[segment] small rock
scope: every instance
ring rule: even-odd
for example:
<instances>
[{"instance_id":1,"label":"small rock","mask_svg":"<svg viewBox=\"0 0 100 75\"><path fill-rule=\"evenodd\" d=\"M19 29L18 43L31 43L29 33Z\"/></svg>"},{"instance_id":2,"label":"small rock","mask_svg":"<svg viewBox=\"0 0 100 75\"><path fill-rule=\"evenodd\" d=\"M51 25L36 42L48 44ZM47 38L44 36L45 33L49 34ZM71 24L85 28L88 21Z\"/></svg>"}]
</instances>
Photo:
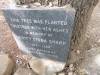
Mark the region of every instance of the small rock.
<instances>
[{"instance_id":1,"label":"small rock","mask_svg":"<svg viewBox=\"0 0 100 75\"><path fill-rule=\"evenodd\" d=\"M22 64L22 61L17 59L16 62L16 64L20 64L18 65Z\"/></svg>"},{"instance_id":2,"label":"small rock","mask_svg":"<svg viewBox=\"0 0 100 75\"><path fill-rule=\"evenodd\" d=\"M28 5L24 5L21 7L26 8L30 8L30 6Z\"/></svg>"},{"instance_id":3,"label":"small rock","mask_svg":"<svg viewBox=\"0 0 100 75\"><path fill-rule=\"evenodd\" d=\"M58 74L61 75L66 75L64 73L60 73L62 74Z\"/></svg>"},{"instance_id":4,"label":"small rock","mask_svg":"<svg viewBox=\"0 0 100 75\"><path fill-rule=\"evenodd\" d=\"M46 69L46 75L55 75L57 71L58 72L61 71L62 70L61 66L59 65L58 64L56 65L52 64L49 64ZM57 65L59 66L57 68ZM61 70L60 70L60 69L61 69Z\"/></svg>"},{"instance_id":5,"label":"small rock","mask_svg":"<svg viewBox=\"0 0 100 75\"><path fill-rule=\"evenodd\" d=\"M80 54L80 50L77 50L76 53L79 54Z\"/></svg>"},{"instance_id":6,"label":"small rock","mask_svg":"<svg viewBox=\"0 0 100 75\"><path fill-rule=\"evenodd\" d=\"M44 74L49 75L55 75L57 71L58 72L61 71L61 69L62 71L65 65L66 64L61 62L49 60L43 60L44 65L45 63L46 69L45 71L47 72Z\"/></svg>"},{"instance_id":7,"label":"small rock","mask_svg":"<svg viewBox=\"0 0 100 75\"><path fill-rule=\"evenodd\" d=\"M40 59L36 58L32 58L29 62L29 64L33 71L40 75L44 75L45 71L45 67L43 63Z\"/></svg>"},{"instance_id":8,"label":"small rock","mask_svg":"<svg viewBox=\"0 0 100 75\"><path fill-rule=\"evenodd\" d=\"M47 6L52 7L53 6L52 2L49 2L49 5Z\"/></svg>"},{"instance_id":9,"label":"small rock","mask_svg":"<svg viewBox=\"0 0 100 75\"><path fill-rule=\"evenodd\" d=\"M54 6L58 6L58 0L54 0L53 3Z\"/></svg>"},{"instance_id":10,"label":"small rock","mask_svg":"<svg viewBox=\"0 0 100 75\"><path fill-rule=\"evenodd\" d=\"M95 58L94 61L96 64L97 65L100 67L100 54L97 55L93 58Z\"/></svg>"},{"instance_id":11,"label":"small rock","mask_svg":"<svg viewBox=\"0 0 100 75\"><path fill-rule=\"evenodd\" d=\"M4 54L0 55L0 75L11 75L12 71L13 71L14 65L13 61L11 60L7 54Z\"/></svg>"},{"instance_id":12,"label":"small rock","mask_svg":"<svg viewBox=\"0 0 100 75\"><path fill-rule=\"evenodd\" d=\"M74 67L73 64L72 65L71 63L69 67L70 71L74 71Z\"/></svg>"},{"instance_id":13,"label":"small rock","mask_svg":"<svg viewBox=\"0 0 100 75\"><path fill-rule=\"evenodd\" d=\"M35 2L33 5L38 7L42 5L38 2Z\"/></svg>"},{"instance_id":14,"label":"small rock","mask_svg":"<svg viewBox=\"0 0 100 75\"><path fill-rule=\"evenodd\" d=\"M100 39L96 42L100 43Z\"/></svg>"},{"instance_id":15,"label":"small rock","mask_svg":"<svg viewBox=\"0 0 100 75\"><path fill-rule=\"evenodd\" d=\"M44 59L35 58L33 57L30 61L29 63L31 68L33 69L33 71L40 75L55 75L57 71L58 72L60 71L64 68L65 64L66 63L63 63L55 61Z\"/></svg>"},{"instance_id":16,"label":"small rock","mask_svg":"<svg viewBox=\"0 0 100 75\"><path fill-rule=\"evenodd\" d=\"M69 72L68 75L73 75L73 72Z\"/></svg>"},{"instance_id":17,"label":"small rock","mask_svg":"<svg viewBox=\"0 0 100 75\"><path fill-rule=\"evenodd\" d=\"M25 68L18 68L16 72L15 71L14 75L36 75L32 70Z\"/></svg>"}]
</instances>

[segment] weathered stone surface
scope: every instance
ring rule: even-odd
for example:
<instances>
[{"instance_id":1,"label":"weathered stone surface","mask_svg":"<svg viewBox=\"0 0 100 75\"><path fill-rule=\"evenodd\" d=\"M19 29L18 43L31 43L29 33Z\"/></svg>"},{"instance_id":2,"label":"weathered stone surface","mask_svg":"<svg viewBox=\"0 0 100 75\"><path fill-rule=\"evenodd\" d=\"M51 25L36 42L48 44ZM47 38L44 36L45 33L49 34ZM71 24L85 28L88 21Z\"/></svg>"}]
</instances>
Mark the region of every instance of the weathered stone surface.
<instances>
[{"instance_id":1,"label":"weathered stone surface","mask_svg":"<svg viewBox=\"0 0 100 75\"><path fill-rule=\"evenodd\" d=\"M32 70L25 68L18 68L14 75L36 75Z\"/></svg>"},{"instance_id":2,"label":"weathered stone surface","mask_svg":"<svg viewBox=\"0 0 100 75\"><path fill-rule=\"evenodd\" d=\"M20 49L21 50L27 53L29 53L29 52L34 55L34 56L48 59L55 60L62 62L66 62L67 61L66 57L67 58L69 51L70 41L73 29L73 26L75 14L75 10L69 5L61 8L45 8L47 7L41 8L37 8L29 10L28 9L22 10L24 9L17 10L19 9L9 10L4 10L4 15L7 21L11 28L11 29L15 36L14 36L18 46ZM59 14L56 14L57 13Z\"/></svg>"},{"instance_id":3,"label":"weathered stone surface","mask_svg":"<svg viewBox=\"0 0 100 75\"><path fill-rule=\"evenodd\" d=\"M35 72L40 75L44 75L45 71L45 67L42 61L43 60L41 60L37 58L33 57L29 62L30 66L34 72Z\"/></svg>"},{"instance_id":4,"label":"weathered stone surface","mask_svg":"<svg viewBox=\"0 0 100 75\"><path fill-rule=\"evenodd\" d=\"M55 61L47 60L43 60L43 64L44 63L46 67L45 71L45 75L56 75L56 71L57 72L61 71L64 67L65 63Z\"/></svg>"},{"instance_id":5,"label":"weathered stone surface","mask_svg":"<svg viewBox=\"0 0 100 75\"><path fill-rule=\"evenodd\" d=\"M8 55L4 54L2 55L0 55L0 75L11 75L14 65L13 61L10 59Z\"/></svg>"},{"instance_id":6,"label":"weathered stone surface","mask_svg":"<svg viewBox=\"0 0 100 75\"><path fill-rule=\"evenodd\" d=\"M41 75L55 75L57 73L55 72L61 71L64 67L65 63L57 62L58 61L53 61L45 59L41 59L33 57L29 62L30 66L33 70L34 71L38 74Z\"/></svg>"}]
</instances>

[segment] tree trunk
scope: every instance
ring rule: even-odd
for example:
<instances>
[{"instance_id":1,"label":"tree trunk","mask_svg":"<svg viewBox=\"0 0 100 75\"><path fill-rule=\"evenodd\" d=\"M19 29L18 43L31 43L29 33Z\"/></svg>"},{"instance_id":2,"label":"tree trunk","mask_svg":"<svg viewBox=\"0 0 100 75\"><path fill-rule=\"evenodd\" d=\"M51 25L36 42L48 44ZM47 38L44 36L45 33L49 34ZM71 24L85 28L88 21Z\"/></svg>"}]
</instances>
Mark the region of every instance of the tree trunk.
<instances>
[{"instance_id":1,"label":"tree trunk","mask_svg":"<svg viewBox=\"0 0 100 75\"><path fill-rule=\"evenodd\" d=\"M64 69L63 71L60 71L65 73L65 75L68 75L68 71L70 64L74 64L73 65L75 69L74 72L76 72L78 67L82 62L84 60L85 54L84 53L86 52L86 48L84 47L84 43L86 39L85 35L87 28L88 24L88 20L89 21L92 14L94 8L97 4L99 1L100 0L70 0L69 3L71 3L72 7L74 7L76 10L76 12L74 24L73 34L71 39L70 50L69 56ZM77 75L80 75L78 72ZM59 74L58 72L57 74Z\"/></svg>"},{"instance_id":2,"label":"tree trunk","mask_svg":"<svg viewBox=\"0 0 100 75\"><path fill-rule=\"evenodd\" d=\"M84 51L83 50L87 49L85 48L84 47L85 35L87 28L88 22L90 18L94 8L98 2L100 0L73 0L72 2L72 6L75 7L76 11L75 20L74 24L74 28L72 38L70 47L71 53L69 54L71 54L69 58L69 62L67 63L71 63L76 62L75 57L76 56L78 58L82 58L78 56L81 56L77 54L78 51L81 55L82 53L82 57L84 55ZM74 52L75 56L73 58L73 54Z\"/></svg>"},{"instance_id":3,"label":"tree trunk","mask_svg":"<svg viewBox=\"0 0 100 75\"><path fill-rule=\"evenodd\" d=\"M77 62L78 59L76 59L75 61L75 55L77 57L78 58L82 58L84 54L84 51L82 51L87 49L84 47L84 42L86 38L85 37L85 33L87 29L88 22L90 19L94 8L97 4L99 0L73 0L72 2L72 6L75 7L76 11L75 20L74 24L74 28L72 38L70 47L71 53L69 54L72 54L68 56L70 56L68 62L69 63ZM81 56L77 53L80 52L78 53L82 54L82 57L78 57ZM74 58L73 56L73 52L75 54Z\"/></svg>"},{"instance_id":4,"label":"tree trunk","mask_svg":"<svg viewBox=\"0 0 100 75\"><path fill-rule=\"evenodd\" d=\"M76 11L75 20L74 25L73 36L72 34L70 49L71 51L69 55L68 62L67 61L66 65L73 64L74 64L74 66L77 70L77 67L81 64L84 59L86 50L87 50L84 45L86 44L84 43L86 39L85 34L87 29L88 23L88 22L90 19L94 8L98 2L100 0L73 0L72 2L72 6L75 7ZM77 75L79 74L78 72Z\"/></svg>"}]
</instances>

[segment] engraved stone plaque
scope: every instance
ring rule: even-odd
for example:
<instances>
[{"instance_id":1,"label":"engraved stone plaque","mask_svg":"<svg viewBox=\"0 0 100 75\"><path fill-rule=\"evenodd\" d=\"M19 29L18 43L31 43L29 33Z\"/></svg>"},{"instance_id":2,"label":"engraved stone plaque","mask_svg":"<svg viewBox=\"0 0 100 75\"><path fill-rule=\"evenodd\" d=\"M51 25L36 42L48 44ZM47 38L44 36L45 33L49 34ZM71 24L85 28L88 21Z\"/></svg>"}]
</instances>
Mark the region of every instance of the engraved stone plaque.
<instances>
[{"instance_id":1,"label":"engraved stone plaque","mask_svg":"<svg viewBox=\"0 0 100 75\"><path fill-rule=\"evenodd\" d=\"M49 8L47 9L15 9L7 9L2 11L4 11L4 15L12 31L14 37L19 47L22 51L30 53L34 56L41 58L43 58L53 60L64 62L66 61L69 51L70 42L73 28L74 27L73 22L74 24L75 11L73 9L61 8L49 9Z\"/></svg>"}]
</instances>

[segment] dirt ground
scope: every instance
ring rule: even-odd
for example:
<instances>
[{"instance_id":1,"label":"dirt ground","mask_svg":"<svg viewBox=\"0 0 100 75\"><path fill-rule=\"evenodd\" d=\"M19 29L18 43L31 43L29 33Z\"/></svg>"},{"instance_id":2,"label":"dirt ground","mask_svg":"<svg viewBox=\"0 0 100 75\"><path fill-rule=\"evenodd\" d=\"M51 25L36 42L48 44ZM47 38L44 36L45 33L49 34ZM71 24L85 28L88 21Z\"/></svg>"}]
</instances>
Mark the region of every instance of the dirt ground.
<instances>
[{"instance_id":1,"label":"dirt ground","mask_svg":"<svg viewBox=\"0 0 100 75\"><path fill-rule=\"evenodd\" d=\"M9 53L12 57L16 63L20 63L21 64L25 62L23 61L27 62L25 60L27 60L27 57L21 53L21 52L18 48L15 41L12 36L11 31L7 23L6 22L4 17L2 11L0 11L0 53L4 53L2 52L7 53ZM96 7L92 15L92 17L90 21L87 30L88 28L87 33L87 35L86 35L88 39L88 45L89 43L88 49L90 49L94 47L99 47L100 45L100 2ZM24 58L24 60L22 59Z\"/></svg>"},{"instance_id":2,"label":"dirt ground","mask_svg":"<svg viewBox=\"0 0 100 75\"><path fill-rule=\"evenodd\" d=\"M23 54L22 54L20 50L19 50L15 41L12 36L12 35L11 31L7 23L6 22L4 16L3 18L3 14L0 10L0 53L6 53L10 55L18 65L22 65L22 63L24 67L25 66L27 62L26 63L27 57Z\"/></svg>"}]
</instances>

